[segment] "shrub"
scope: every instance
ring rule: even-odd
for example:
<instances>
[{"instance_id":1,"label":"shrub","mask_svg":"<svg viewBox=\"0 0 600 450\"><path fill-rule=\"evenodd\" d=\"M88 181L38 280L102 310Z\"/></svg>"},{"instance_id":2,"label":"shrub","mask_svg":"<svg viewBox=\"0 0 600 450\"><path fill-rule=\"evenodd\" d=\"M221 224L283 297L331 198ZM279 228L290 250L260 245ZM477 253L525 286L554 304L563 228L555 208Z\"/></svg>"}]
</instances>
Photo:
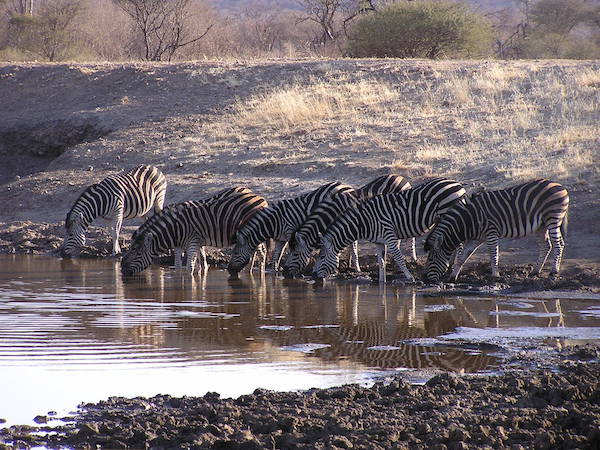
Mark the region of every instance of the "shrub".
<instances>
[{"instance_id":1,"label":"shrub","mask_svg":"<svg viewBox=\"0 0 600 450\"><path fill-rule=\"evenodd\" d=\"M359 57L441 58L490 56L493 36L491 25L484 17L470 10L467 5L460 3L425 1L421 2L392 3L380 10L361 17L350 32L348 47L348 56Z\"/></svg>"}]
</instances>

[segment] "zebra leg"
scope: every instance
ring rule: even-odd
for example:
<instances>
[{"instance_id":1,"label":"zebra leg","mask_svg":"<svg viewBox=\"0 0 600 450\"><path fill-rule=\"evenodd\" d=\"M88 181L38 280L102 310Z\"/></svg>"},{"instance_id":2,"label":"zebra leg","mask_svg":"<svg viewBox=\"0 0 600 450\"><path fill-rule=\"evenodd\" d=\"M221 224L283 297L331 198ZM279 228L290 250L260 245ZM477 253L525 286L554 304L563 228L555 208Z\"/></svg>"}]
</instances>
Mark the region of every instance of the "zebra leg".
<instances>
[{"instance_id":1,"label":"zebra leg","mask_svg":"<svg viewBox=\"0 0 600 450\"><path fill-rule=\"evenodd\" d=\"M121 251L119 243L119 236L122 225L123 217L123 212L120 208L116 213L112 223L111 231L113 248L112 253L114 255L119 254Z\"/></svg>"},{"instance_id":2,"label":"zebra leg","mask_svg":"<svg viewBox=\"0 0 600 450\"><path fill-rule=\"evenodd\" d=\"M267 250L266 245L265 243L261 243L257 248L256 253L254 254L258 254L260 260L259 265L260 273L264 275L267 256Z\"/></svg>"},{"instance_id":3,"label":"zebra leg","mask_svg":"<svg viewBox=\"0 0 600 450\"><path fill-rule=\"evenodd\" d=\"M547 229L543 229L537 232L536 238L539 250L539 254L537 262L536 261L535 272L540 276L543 268L552 249L552 244L551 246L550 240Z\"/></svg>"},{"instance_id":4,"label":"zebra leg","mask_svg":"<svg viewBox=\"0 0 600 450\"><path fill-rule=\"evenodd\" d=\"M562 259L562 255L564 250L564 241L559 226L548 230L549 237L552 245L553 253L553 265L550 274L551 277L556 276L559 272Z\"/></svg>"},{"instance_id":5,"label":"zebra leg","mask_svg":"<svg viewBox=\"0 0 600 450\"><path fill-rule=\"evenodd\" d=\"M411 240L410 244L411 246L411 256L414 262L417 262L416 245L416 239L414 236Z\"/></svg>"},{"instance_id":6,"label":"zebra leg","mask_svg":"<svg viewBox=\"0 0 600 450\"><path fill-rule=\"evenodd\" d=\"M204 246L200 246L198 250L199 258L198 266L199 264L200 268L199 268L201 272L203 271L205 275L209 271L209 266L207 260L205 248Z\"/></svg>"},{"instance_id":7,"label":"zebra leg","mask_svg":"<svg viewBox=\"0 0 600 450\"><path fill-rule=\"evenodd\" d=\"M498 236L494 233L495 234L489 234L486 238L486 243L488 251L490 257L490 261L492 273L492 277L499 277L499 251L498 240L499 240Z\"/></svg>"},{"instance_id":8,"label":"zebra leg","mask_svg":"<svg viewBox=\"0 0 600 450\"><path fill-rule=\"evenodd\" d=\"M182 257L183 250L180 248L175 248L173 249L174 259L174 263L175 269L181 269L182 267Z\"/></svg>"},{"instance_id":9,"label":"zebra leg","mask_svg":"<svg viewBox=\"0 0 600 450\"><path fill-rule=\"evenodd\" d=\"M406 266L404 258L401 252L398 239L394 238L395 239L388 240L387 244L393 257L396 264L406 279L411 282L414 282L414 278Z\"/></svg>"},{"instance_id":10,"label":"zebra leg","mask_svg":"<svg viewBox=\"0 0 600 450\"><path fill-rule=\"evenodd\" d=\"M352 244L352 247L350 261L351 266L356 272L360 272L361 270L359 263L358 256L358 241L354 241Z\"/></svg>"},{"instance_id":11,"label":"zebra leg","mask_svg":"<svg viewBox=\"0 0 600 450\"><path fill-rule=\"evenodd\" d=\"M464 248L464 244L462 243L461 243L452 254L450 259L450 263L451 267L454 267L456 265L459 255L463 252Z\"/></svg>"},{"instance_id":12,"label":"zebra leg","mask_svg":"<svg viewBox=\"0 0 600 450\"><path fill-rule=\"evenodd\" d=\"M459 274L463 266L474 252L481 246L483 242L478 240L470 241L463 245L462 251L455 253L455 263L452 270L450 278L451 280L456 281Z\"/></svg>"},{"instance_id":13,"label":"zebra leg","mask_svg":"<svg viewBox=\"0 0 600 450\"><path fill-rule=\"evenodd\" d=\"M386 256L387 250L385 244L379 244L377 251L377 259L379 270L379 283L386 283Z\"/></svg>"},{"instance_id":14,"label":"zebra leg","mask_svg":"<svg viewBox=\"0 0 600 450\"><path fill-rule=\"evenodd\" d=\"M186 258L187 256L186 268L187 272L191 274L197 273L200 268L196 263L198 255L199 246L195 243L190 243L186 249Z\"/></svg>"},{"instance_id":15,"label":"zebra leg","mask_svg":"<svg viewBox=\"0 0 600 450\"><path fill-rule=\"evenodd\" d=\"M276 241L275 247L273 253L273 257L272 257L274 269L277 273L281 269L280 265L284 249L287 247L287 241Z\"/></svg>"}]
</instances>

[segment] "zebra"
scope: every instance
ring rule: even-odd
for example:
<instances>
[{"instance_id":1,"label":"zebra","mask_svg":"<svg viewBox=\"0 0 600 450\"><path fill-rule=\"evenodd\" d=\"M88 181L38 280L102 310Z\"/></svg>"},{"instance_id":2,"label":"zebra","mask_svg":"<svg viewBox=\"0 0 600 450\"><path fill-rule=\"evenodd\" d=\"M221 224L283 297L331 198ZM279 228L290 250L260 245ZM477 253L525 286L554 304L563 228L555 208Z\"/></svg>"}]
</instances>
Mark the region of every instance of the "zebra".
<instances>
[{"instance_id":1,"label":"zebra","mask_svg":"<svg viewBox=\"0 0 600 450\"><path fill-rule=\"evenodd\" d=\"M488 249L493 277L499 277L498 260L498 238L517 238L536 233L540 253L535 270L539 275L551 251L554 250L554 260L550 275L555 276L559 273L568 221L569 194L561 184L545 179L538 179L502 190L482 192L472 196L465 204L457 205L449 210L440 220L426 239L425 249L428 253L425 272L428 281L438 282L450 265L450 255L459 245L464 244L464 248L458 257L450 276L451 280L456 280L463 265L481 244L485 241Z\"/></svg>"},{"instance_id":2,"label":"zebra","mask_svg":"<svg viewBox=\"0 0 600 450\"><path fill-rule=\"evenodd\" d=\"M425 234L434 224L436 218L455 203L463 200L466 190L456 181L444 178L432 178L413 188L397 193L380 195L364 201L355 208L348 209L329 227L321 239L320 251L315 266L315 276L321 280L335 271L339 263L339 252L354 240L365 240L378 244L379 282L385 282L386 274L385 269L386 247L390 250L397 265L406 279L413 283L414 278L408 270L399 247L399 240Z\"/></svg>"},{"instance_id":3,"label":"zebra","mask_svg":"<svg viewBox=\"0 0 600 450\"><path fill-rule=\"evenodd\" d=\"M203 253L202 247L206 245L222 248L231 245L234 241L235 234L239 227L259 211L267 206L266 200L262 197L251 192L233 192L226 196L202 202L198 201L190 201L178 204L166 210L161 214L153 216L141 232L137 234L130 248L123 258L121 264L121 270L124 274L129 275L143 271L149 266L154 258L164 251L174 248L180 248L185 249L187 256L186 268L191 274L200 271L200 265L196 265L197 252Z\"/></svg>"},{"instance_id":4,"label":"zebra","mask_svg":"<svg viewBox=\"0 0 600 450\"><path fill-rule=\"evenodd\" d=\"M157 167L146 165L141 165L128 172L108 177L99 182L88 187L78 198L68 213L65 220L66 236L61 249L62 256L68 257L78 254L85 243L85 232L87 228L96 218L100 217L111 222L112 246L112 254L116 255L121 251L118 239L123 220L139 217L146 217L152 207L155 213L160 213L164 204L167 182L161 171Z\"/></svg>"},{"instance_id":5,"label":"zebra","mask_svg":"<svg viewBox=\"0 0 600 450\"><path fill-rule=\"evenodd\" d=\"M313 251L318 249L320 237L337 217L350 207L354 207L360 202L381 194L400 192L411 187L410 183L401 175L392 175L379 176L359 189L346 191L344 195L338 195L326 201L314 210L304 223L293 235L289 242L290 251L284 266L284 273L288 276L298 276L308 263ZM351 263L356 271L361 271L358 262L357 242L354 241ZM415 239L411 238L413 260L416 260Z\"/></svg>"},{"instance_id":6,"label":"zebra","mask_svg":"<svg viewBox=\"0 0 600 450\"><path fill-rule=\"evenodd\" d=\"M272 207L264 208L248 221L245 226L238 231L235 239L236 243L228 267L229 272L233 275L239 272L248 262L253 253L261 243L273 238L276 242L272 257L275 271L279 271L279 266L282 253L293 232L301 225L309 214L320 204L332 196L336 196L352 189L349 185L335 181L321 186L313 191L294 198L281 200Z\"/></svg>"},{"instance_id":7,"label":"zebra","mask_svg":"<svg viewBox=\"0 0 600 450\"><path fill-rule=\"evenodd\" d=\"M198 201L204 203L224 198L236 194L240 194L253 193L249 188L236 186L218 192L214 195ZM180 269L182 268L183 254L183 248L173 248L175 268ZM206 259L206 255L204 247L200 247L198 250L200 259L199 263L202 270L206 271L208 268L208 264ZM131 240L132 242L136 240L137 236L145 232L146 230L153 222L145 221L132 235ZM173 211L189 202L182 202L164 206L160 214L161 214L167 211ZM266 251L262 247L260 251Z\"/></svg>"}]
</instances>

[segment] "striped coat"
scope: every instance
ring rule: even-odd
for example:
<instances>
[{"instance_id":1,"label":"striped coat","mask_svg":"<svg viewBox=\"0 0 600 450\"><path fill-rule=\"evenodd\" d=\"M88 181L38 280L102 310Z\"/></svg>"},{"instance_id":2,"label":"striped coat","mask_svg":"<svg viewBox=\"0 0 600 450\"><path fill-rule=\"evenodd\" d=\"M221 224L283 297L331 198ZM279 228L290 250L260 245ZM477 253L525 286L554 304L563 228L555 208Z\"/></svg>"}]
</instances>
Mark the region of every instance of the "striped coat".
<instances>
[{"instance_id":1,"label":"striped coat","mask_svg":"<svg viewBox=\"0 0 600 450\"><path fill-rule=\"evenodd\" d=\"M125 254L121 263L122 272L126 274L138 273L148 267L156 256L170 249L177 248L185 249L187 256L187 268L189 272L194 272L200 269L196 264L197 255L203 246L224 247L232 245L236 233L240 227L259 211L267 206L265 199L246 190L245 192L234 192L227 196L203 202L195 201L184 202L171 207L159 215L153 216L141 232L137 233L129 251Z\"/></svg>"},{"instance_id":2,"label":"striped coat","mask_svg":"<svg viewBox=\"0 0 600 450\"><path fill-rule=\"evenodd\" d=\"M564 236L566 232L569 197L567 190L558 183L543 179L539 179L502 190L482 192L472 196L466 204L458 205L447 212L427 238L424 249L429 252L426 267L426 278L431 281L439 281L450 265L450 256L460 244L464 244L464 250L460 253L451 273L451 279L456 280L463 265L483 242L487 244L493 277L499 276L498 261L498 242L500 238L517 238L536 233L539 250L539 255L535 270L539 275L551 251L553 251L553 265L551 271L552 276L559 273L564 245Z\"/></svg>"},{"instance_id":3,"label":"striped coat","mask_svg":"<svg viewBox=\"0 0 600 450\"><path fill-rule=\"evenodd\" d=\"M275 270L279 270L279 261L282 253L288 241L296 229L305 221L307 216L318 206L331 197L353 189L348 185L338 182L332 182L321 186L313 191L297 197L279 201L274 206L263 209L250 220L236 235L236 243L232 253L228 269L233 275L239 272L249 262L252 255L260 244L265 242L269 239L274 239L276 243L273 258Z\"/></svg>"},{"instance_id":4,"label":"striped coat","mask_svg":"<svg viewBox=\"0 0 600 450\"><path fill-rule=\"evenodd\" d=\"M361 202L378 195L403 191L411 187L410 183L403 177L398 175L388 175L378 177L357 190L348 190L342 195L334 196L315 209L307 218L300 228L295 232L290 240L290 251L284 266L284 274L291 276L300 275L302 271L307 265L313 252L318 250L320 239L330 225L348 208L355 207ZM357 242L353 242L352 263L354 270L359 271ZM413 259L416 259L414 238L411 238L412 244Z\"/></svg>"},{"instance_id":5,"label":"striped coat","mask_svg":"<svg viewBox=\"0 0 600 450\"><path fill-rule=\"evenodd\" d=\"M423 235L432 227L437 217L455 203L461 201L466 193L463 187L455 181L443 178L436 178L424 182L411 189L398 193L377 196L360 204L357 208L349 209L330 226L322 238L320 252L315 265L315 274L317 278L325 278L338 268L340 251L353 241L363 240L378 244L379 281L384 282L386 277L385 266L386 247L390 250L398 267L409 281L415 280L408 270L399 247L399 240Z\"/></svg>"},{"instance_id":6,"label":"striped coat","mask_svg":"<svg viewBox=\"0 0 600 450\"><path fill-rule=\"evenodd\" d=\"M61 249L64 256L76 255L85 244L85 232L88 226L97 218L102 218L111 222L111 230L113 246L113 254L120 253L120 248L118 239L123 220L146 216L153 207L156 214L161 211L164 203L167 184L165 177L159 169L153 166L139 166L126 173L108 177L99 182L88 187L78 198L68 213L65 222L66 236Z\"/></svg>"}]
</instances>

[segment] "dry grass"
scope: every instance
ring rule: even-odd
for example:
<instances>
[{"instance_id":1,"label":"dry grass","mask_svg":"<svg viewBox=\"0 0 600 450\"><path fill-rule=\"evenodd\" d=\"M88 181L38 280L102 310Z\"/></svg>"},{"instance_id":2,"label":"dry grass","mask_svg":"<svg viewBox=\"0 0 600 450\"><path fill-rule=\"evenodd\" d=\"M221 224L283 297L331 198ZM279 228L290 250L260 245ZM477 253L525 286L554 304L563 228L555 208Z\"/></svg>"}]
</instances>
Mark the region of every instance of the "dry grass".
<instances>
[{"instance_id":1,"label":"dry grass","mask_svg":"<svg viewBox=\"0 0 600 450\"><path fill-rule=\"evenodd\" d=\"M600 74L597 64L589 67L555 64L480 62L457 66L436 64L426 76L410 77L399 71L382 71L362 75L324 70L324 75L301 83L292 83L240 100L223 120L211 124L205 131L215 150L239 151L240 144L261 149L260 153L244 160L244 166L252 170L267 158L282 168L293 163L306 169L322 163L322 169L344 177L344 168L364 169L365 175L377 171L397 171L414 178L430 175L451 175L467 181L485 182L495 187L534 177L542 177L596 184L600 181L598 164L600 148Z\"/></svg>"}]
</instances>

